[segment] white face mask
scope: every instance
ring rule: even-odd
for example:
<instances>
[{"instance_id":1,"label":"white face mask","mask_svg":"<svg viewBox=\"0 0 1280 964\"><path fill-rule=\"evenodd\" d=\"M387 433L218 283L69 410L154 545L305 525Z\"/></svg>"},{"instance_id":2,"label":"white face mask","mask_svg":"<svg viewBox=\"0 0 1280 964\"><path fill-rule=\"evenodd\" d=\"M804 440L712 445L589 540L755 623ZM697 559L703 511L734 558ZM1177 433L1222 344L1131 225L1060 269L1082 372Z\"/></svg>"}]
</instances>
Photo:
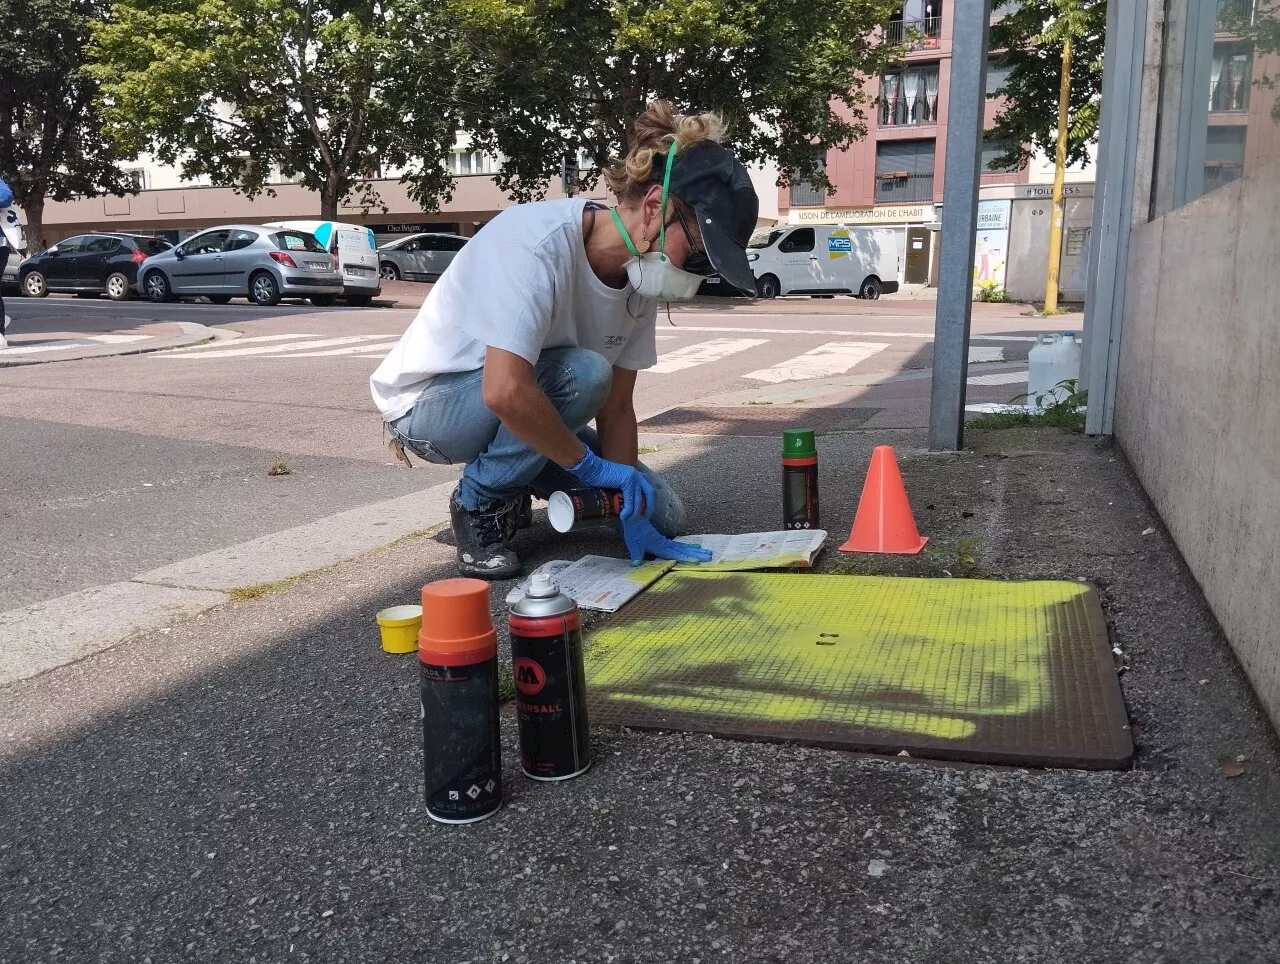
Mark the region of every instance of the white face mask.
<instances>
[{"instance_id":1,"label":"white face mask","mask_svg":"<svg viewBox=\"0 0 1280 964\"><path fill-rule=\"evenodd\" d=\"M675 266L663 253L651 252L633 259L625 265L629 284L643 297L665 302L685 302L694 298L704 278Z\"/></svg>"}]
</instances>

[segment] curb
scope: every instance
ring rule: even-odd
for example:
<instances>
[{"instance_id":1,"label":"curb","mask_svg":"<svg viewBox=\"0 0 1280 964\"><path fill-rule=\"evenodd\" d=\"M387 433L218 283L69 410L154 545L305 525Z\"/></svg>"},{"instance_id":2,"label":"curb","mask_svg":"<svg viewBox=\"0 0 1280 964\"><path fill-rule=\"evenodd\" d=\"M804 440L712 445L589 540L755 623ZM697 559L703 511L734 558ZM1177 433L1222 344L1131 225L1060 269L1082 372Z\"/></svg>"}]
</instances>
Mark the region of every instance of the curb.
<instances>
[{"instance_id":1,"label":"curb","mask_svg":"<svg viewBox=\"0 0 1280 964\"><path fill-rule=\"evenodd\" d=\"M283 582L348 561L449 522L448 501L456 482L450 480L404 496L374 503L136 575L130 580L97 586L0 614L0 687L31 678L117 646L132 636L172 625L228 603L234 588Z\"/></svg>"},{"instance_id":2,"label":"curb","mask_svg":"<svg viewBox=\"0 0 1280 964\"><path fill-rule=\"evenodd\" d=\"M221 340L227 336L221 329L213 329L195 322L167 322L180 326L183 330L182 334L143 343L132 342L117 346L105 345L98 348L67 349L71 354L60 354L55 357L24 357L6 358L0 351L0 368L26 366L107 357L143 354L191 346L209 340ZM240 337L237 331L234 337Z\"/></svg>"}]
</instances>

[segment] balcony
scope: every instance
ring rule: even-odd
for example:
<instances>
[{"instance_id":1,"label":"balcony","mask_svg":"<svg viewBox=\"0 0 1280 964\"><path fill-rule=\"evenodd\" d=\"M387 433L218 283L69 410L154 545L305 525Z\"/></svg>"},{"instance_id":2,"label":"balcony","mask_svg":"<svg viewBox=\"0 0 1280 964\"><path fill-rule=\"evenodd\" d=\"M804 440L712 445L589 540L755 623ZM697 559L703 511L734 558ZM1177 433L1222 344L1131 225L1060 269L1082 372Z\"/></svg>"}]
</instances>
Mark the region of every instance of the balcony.
<instances>
[{"instance_id":1,"label":"balcony","mask_svg":"<svg viewBox=\"0 0 1280 964\"><path fill-rule=\"evenodd\" d=\"M932 48L938 47L941 30L941 16L931 16L922 18L890 20L885 28L885 40L894 45L908 45L911 49Z\"/></svg>"},{"instance_id":2,"label":"balcony","mask_svg":"<svg viewBox=\"0 0 1280 964\"><path fill-rule=\"evenodd\" d=\"M881 79L880 96L879 127L884 128L931 126L937 124L938 98L938 67L911 69L886 73Z\"/></svg>"},{"instance_id":3,"label":"balcony","mask_svg":"<svg viewBox=\"0 0 1280 964\"><path fill-rule=\"evenodd\" d=\"M878 176L876 182L875 203L909 203L932 202L934 174L911 174L904 172L888 172Z\"/></svg>"}]
</instances>

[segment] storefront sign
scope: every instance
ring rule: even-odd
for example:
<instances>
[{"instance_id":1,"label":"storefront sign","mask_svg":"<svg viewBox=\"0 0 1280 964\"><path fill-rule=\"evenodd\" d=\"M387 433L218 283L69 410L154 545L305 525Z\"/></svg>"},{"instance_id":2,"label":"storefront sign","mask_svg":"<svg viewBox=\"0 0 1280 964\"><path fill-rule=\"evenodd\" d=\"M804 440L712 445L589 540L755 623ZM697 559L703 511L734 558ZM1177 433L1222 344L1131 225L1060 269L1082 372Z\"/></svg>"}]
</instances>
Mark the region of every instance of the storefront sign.
<instances>
[{"instance_id":1,"label":"storefront sign","mask_svg":"<svg viewBox=\"0 0 1280 964\"><path fill-rule=\"evenodd\" d=\"M789 224L847 224L851 225L925 223L935 220L934 206L930 204L888 205L859 208L806 208L789 210L787 219Z\"/></svg>"},{"instance_id":2,"label":"storefront sign","mask_svg":"<svg viewBox=\"0 0 1280 964\"><path fill-rule=\"evenodd\" d=\"M978 206L976 227L978 232L1007 230L1009 226L1011 206L1011 200L980 200Z\"/></svg>"},{"instance_id":3,"label":"storefront sign","mask_svg":"<svg viewBox=\"0 0 1280 964\"><path fill-rule=\"evenodd\" d=\"M1052 184L1037 184L1033 185L1015 185L1014 190L1014 197L1018 199L1051 199L1053 193ZM1064 185L1063 194L1064 198L1073 198L1092 197L1094 193L1094 183L1073 183Z\"/></svg>"}]
</instances>

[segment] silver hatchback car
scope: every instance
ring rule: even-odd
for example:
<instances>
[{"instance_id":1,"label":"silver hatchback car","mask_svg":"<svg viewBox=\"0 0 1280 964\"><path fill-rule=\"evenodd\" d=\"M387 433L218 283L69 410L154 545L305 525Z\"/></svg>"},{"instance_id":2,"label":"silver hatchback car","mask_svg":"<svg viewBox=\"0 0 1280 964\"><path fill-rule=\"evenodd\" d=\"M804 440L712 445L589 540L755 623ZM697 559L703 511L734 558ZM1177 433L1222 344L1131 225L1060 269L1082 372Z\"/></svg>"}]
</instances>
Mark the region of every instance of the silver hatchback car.
<instances>
[{"instance_id":1,"label":"silver hatchback car","mask_svg":"<svg viewBox=\"0 0 1280 964\"><path fill-rule=\"evenodd\" d=\"M188 296L207 295L214 303L225 304L235 296L245 297L261 307L275 305L284 297L305 297L318 306L331 306L342 290L342 278L334 259L313 235L299 230L248 225L233 225L210 228L188 239L171 250L149 257L138 267L138 291L155 303Z\"/></svg>"},{"instance_id":2,"label":"silver hatchback car","mask_svg":"<svg viewBox=\"0 0 1280 964\"><path fill-rule=\"evenodd\" d=\"M397 240L378 249L380 276L387 281L401 280L432 282L437 281L469 239L461 236L445 233L421 233Z\"/></svg>"}]
</instances>

